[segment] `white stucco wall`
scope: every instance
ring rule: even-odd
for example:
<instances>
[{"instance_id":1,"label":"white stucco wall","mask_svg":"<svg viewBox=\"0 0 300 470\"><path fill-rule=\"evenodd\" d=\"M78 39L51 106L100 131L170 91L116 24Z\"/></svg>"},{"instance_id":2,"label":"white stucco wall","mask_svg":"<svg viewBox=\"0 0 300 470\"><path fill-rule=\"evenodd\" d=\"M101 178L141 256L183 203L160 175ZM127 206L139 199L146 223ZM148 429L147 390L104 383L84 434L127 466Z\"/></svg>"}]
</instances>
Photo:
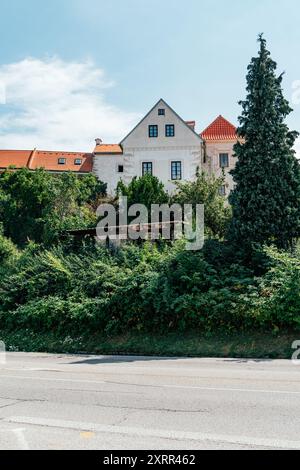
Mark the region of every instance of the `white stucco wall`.
<instances>
[{"instance_id":1,"label":"white stucco wall","mask_svg":"<svg viewBox=\"0 0 300 470\"><path fill-rule=\"evenodd\" d=\"M120 179L122 178L123 174L118 172L118 165L124 165L124 160L123 155L105 154L107 155L94 155L93 162L93 171L97 178L107 184L107 190L108 194L113 195Z\"/></svg>"},{"instance_id":2,"label":"white stucco wall","mask_svg":"<svg viewBox=\"0 0 300 470\"><path fill-rule=\"evenodd\" d=\"M191 180L195 177L197 166L201 167L201 151L199 146L191 147L175 147L147 148L128 148L124 149L124 156L126 172L124 176L124 180L127 184L134 176L142 176L142 166L143 162L152 162L153 175L158 177L163 182L166 189L171 193L175 188L174 182L171 179L171 162L181 162L182 176L182 180Z\"/></svg>"},{"instance_id":3,"label":"white stucco wall","mask_svg":"<svg viewBox=\"0 0 300 470\"><path fill-rule=\"evenodd\" d=\"M120 178L127 184L129 183L134 176L142 176L142 162L152 162L153 170L153 175L158 177L162 181L169 192L173 191L175 186L171 179L171 163L179 160L182 164L182 179L191 180L195 177L197 167L201 167L203 152L202 140L196 133L191 130L179 116L161 99L157 104L125 139L121 143L123 150L123 155L94 155L94 171L97 177L108 184L108 193L113 194ZM172 123L175 127L175 137L165 137L165 126ZM158 137L152 138L149 137L149 125L158 125ZM117 164L124 165L124 174L117 173ZM158 115L158 109L165 109L165 116Z\"/></svg>"}]
</instances>

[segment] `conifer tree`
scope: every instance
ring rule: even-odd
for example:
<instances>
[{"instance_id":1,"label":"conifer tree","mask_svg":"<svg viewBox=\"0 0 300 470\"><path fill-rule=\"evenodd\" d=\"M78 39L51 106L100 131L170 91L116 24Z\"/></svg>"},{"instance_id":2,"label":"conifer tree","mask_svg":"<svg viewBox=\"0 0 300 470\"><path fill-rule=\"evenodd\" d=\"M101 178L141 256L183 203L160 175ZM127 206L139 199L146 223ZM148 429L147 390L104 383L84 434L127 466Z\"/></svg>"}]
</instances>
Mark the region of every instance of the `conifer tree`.
<instances>
[{"instance_id":1,"label":"conifer tree","mask_svg":"<svg viewBox=\"0 0 300 470\"><path fill-rule=\"evenodd\" d=\"M233 208L233 218L230 230L230 238L241 245L250 246L254 243L261 245L266 244L274 244L281 248L289 248L300 235L300 166L293 149L295 141L299 134L294 131L290 131L285 122L286 118L292 111L287 100L283 97L282 84L283 74L276 76L277 64L273 61L266 46L266 41L261 33L258 39L260 46L258 57L254 57L248 67L247 84L247 98L239 103L242 107L242 113L239 119L238 137L239 141L235 146L234 151L237 158L236 166L232 173L236 186L230 197L230 202Z\"/></svg>"}]
</instances>

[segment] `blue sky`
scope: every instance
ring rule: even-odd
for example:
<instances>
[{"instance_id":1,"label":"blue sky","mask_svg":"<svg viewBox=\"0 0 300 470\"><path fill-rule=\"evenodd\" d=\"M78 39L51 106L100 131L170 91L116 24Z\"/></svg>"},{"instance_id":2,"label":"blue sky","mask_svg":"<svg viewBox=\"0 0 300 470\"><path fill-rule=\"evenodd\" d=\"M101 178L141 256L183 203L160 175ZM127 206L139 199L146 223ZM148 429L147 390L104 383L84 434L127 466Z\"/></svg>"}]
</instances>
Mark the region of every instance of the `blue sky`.
<instances>
[{"instance_id":1,"label":"blue sky","mask_svg":"<svg viewBox=\"0 0 300 470\"><path fill-rule=\"evenodd\" d=\"M1 56L0 61L0 81L5 89L5 101L0 106L0 147L12 148L35 147L86 150L91 150L94 137L100 137L106 141L120 141L130 128L161 96L185 119L196 119L199 132L221 113L236 124L239 111L238 100L244 97L246 67L258 48L256 39L259 32L264 32L279 71L286 71L284 82L286 96L293 101L294 112L288 121L292 127L300 130L300 93L293 92L292 85L300 89L300 32L299 24L300 10L299 0L105 0L53 0L46 2L34 0L1 0L0 29Z\"/></svg>"}]
</instances>

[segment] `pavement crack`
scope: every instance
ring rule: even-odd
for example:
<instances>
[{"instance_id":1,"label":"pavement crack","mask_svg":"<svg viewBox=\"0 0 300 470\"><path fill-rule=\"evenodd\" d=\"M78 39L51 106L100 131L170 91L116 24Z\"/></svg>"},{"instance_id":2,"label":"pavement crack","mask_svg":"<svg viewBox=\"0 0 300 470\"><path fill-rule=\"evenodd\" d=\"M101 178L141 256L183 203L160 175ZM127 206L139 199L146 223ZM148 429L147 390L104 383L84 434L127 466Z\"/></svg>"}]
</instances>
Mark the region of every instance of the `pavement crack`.
<instances>
[{"instance_id":1,"label":"pavement crack","mask_svg":"<svg viewBox=\"0 0 300 470\"><path fill-rule=\"evenodd\" d=\"M48 400L42 399L22 399L6 397L0 397L0 399L7 400L13 400L15 403L7 405L8 404L1 406L0 405L0 409L9 406L11 406L21 403L33 402L31 403L40 402L45 402Z\"/></svg>"},{"instance_id":2,"label":"pavement crack","mask_svg":"<svg viewBox=\"0 0 300 470\"><path fill-rule=\"evenodd\" d=\"M15 402L3 405L0 406L0 409L2 409L13 406L19 403L19 401L13 401Z\"/></svg>"},{"instance_id":3,"label":"pavement crack","mask_svg":"<svg viewBox=\"0 0 300 470\"><path fill-rule=\"evenodd\" d=\"M209 411L205 409L191 410L174 409L170 408L164 408L148 407L150 408L144 407L123 406L109 405L95 404L94 406L100 407L103 408L111 408L124 410L141 411L156 411L174 413L187 413L185 414L192 413L208 413Z\"/></svg>"}]
</instances>

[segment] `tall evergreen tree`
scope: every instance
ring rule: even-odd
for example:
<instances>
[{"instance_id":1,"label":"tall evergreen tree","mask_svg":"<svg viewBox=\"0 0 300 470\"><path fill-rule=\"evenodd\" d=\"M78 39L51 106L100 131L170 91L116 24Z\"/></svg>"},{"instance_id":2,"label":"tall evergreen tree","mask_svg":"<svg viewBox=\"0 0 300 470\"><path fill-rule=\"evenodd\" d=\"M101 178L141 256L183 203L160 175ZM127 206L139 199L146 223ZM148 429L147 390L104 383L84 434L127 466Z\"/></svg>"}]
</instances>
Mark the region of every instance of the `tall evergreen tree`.
<instances>
[{"instance_id":1,"label":"tall evergreen tree","mask_svg":"<svg viewBox=\"0 0 300 470\"><path fill-rule=\"evenodd\" d=\"M276 76L277 64L272 60L266 46L266 41L261 34L258 39L260 46L258 57L253 58L248 68L247 83L247 98L239 103L243 110L239 120L240 125L238 129L239 142L235 146L234 151L237 158L237 163L235 168L232 172L236 187L229 198L233 208L233 219L230 231L231 238L238 243L249 246L253 243L264 244L274 244L281 248L286 248L291 246L300 233L300 166L293 149L295 141L299 134L294 131L290 131L285 122L286 118L292 111L287 100L283 97L282 84L283 74Z\"/></svg>"}]
</instances>

